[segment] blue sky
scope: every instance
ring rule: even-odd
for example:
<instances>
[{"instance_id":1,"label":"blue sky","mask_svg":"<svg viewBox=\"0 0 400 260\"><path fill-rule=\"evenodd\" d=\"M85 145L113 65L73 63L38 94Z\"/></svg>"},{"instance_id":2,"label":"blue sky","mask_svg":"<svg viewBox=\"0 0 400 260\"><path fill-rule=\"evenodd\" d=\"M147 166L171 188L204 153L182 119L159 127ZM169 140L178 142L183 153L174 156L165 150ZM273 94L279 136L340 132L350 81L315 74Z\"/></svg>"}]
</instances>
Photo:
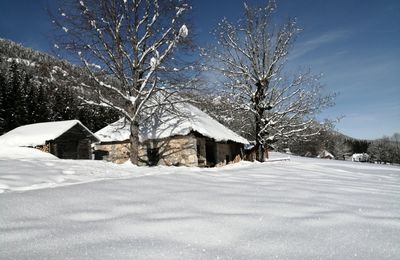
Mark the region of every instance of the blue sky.
<instances>
[{"instance_id":1,"label":"blue sky","mask_svg":"<svg viewBox=\"0 0 400 260\"><path fill-rule=\"evenodd\" d=\"M353 137L371 139L400 132L400 0L277 0L278 10L278 18L297 17L298 23L303 30L295 44L290 57L288 65L292 69L299 67L310 67L314 73L323 73L322 81L328 91L337 92L336 106L325 112L320 116L334 118L342 115L346 116L337 125L338 130ZM51 26L46 10L46 6L55 7L57 1L35 0L1 0L0 5L0 37L10 39L37 50L49 51L51 44L50 40ZM204 46L214 41L209 33L224 15L231 20L239 19L243 10L243 0L193 0L193 13L198 43ZM265 1L252 0L247 3L264 3Z\"/></svg>"}]
</instances>

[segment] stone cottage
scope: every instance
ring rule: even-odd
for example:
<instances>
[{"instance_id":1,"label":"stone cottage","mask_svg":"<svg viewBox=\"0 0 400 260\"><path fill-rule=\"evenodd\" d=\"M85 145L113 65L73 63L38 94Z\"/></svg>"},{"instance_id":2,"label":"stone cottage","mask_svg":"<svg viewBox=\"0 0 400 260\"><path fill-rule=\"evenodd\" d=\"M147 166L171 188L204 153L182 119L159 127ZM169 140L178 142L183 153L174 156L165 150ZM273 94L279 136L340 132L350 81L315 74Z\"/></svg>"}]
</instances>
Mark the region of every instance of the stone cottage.
<instances>
[{"instance_id":1,"label":"stone cottage","mask_svg":"<svg viewBox=\"0 0 400 260\"><path fill-rule=\"evenodd\" d=\"M178 103L172 108L161 108L146 119L141 121L139 138L140 142L139 153L140 165L157 165L194 166L207 167L220 166L239 161L243 158L244 146L248 141L224 126L196 107L187 103ZM129 160L130 154L130 127L128 122L124 119L120 119L95 133L101 141L95 147L95 159L102 159L118 163L122 163Z\"/></svg>"},{"instance_id":2,"label":"stone cottage","mask_svg":"<svg viewBox=\"0 0 400 260\"><path fill-rule=\"evenodd\" d=\"M91 147L92 143L100 141L95 135L78 120L67 120L65 121L49 122L39 123L21 126L16 128L1 136L0 137L0 146L2 149L6 146L29 147L33 147L52 154L62 159L92 159L92 151Z\"/></svg>"}]
</instances>

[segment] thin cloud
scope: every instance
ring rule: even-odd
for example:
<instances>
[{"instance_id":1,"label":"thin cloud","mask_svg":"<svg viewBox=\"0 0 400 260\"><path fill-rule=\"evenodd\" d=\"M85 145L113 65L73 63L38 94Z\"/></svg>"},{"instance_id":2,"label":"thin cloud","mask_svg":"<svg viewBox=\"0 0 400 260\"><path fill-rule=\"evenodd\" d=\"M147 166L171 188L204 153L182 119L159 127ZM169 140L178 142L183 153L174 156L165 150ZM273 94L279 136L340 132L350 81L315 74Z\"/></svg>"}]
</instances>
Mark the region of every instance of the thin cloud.
<instances>
[{"instance_id":1,"label":"thin cloud","mask_svg":"<svg viewBox=\"0 0 400 260\"><path fill-rule=\"evenodd\" d=\"M338 30L334 31L331 31L318 36L299 43L296 45L289 58L292 60L297 59L306 54L325 45L344 39L350 36L350 32L343 30Z\"/></svg>"},{"instance_id":2,"label":"thin cloud","mask_svg":"<svg viewBox=\"0 0 400 260\"><path fill-rule=\"evenodd\" d=\"M386 54L379 54L381 55L361 56L353 56L349 55L346 57L332 57L314 60L313 67L316 67L320 70L324 71L327 79L336 86L336 90L350 89L357 90L368 90L373 92L382 94L387 93L398 93L398 83L400 78L396 72L400 65L400 61L392 55ZM377 88L377 86L385 86L382 88Z\"/></svg>"}]
</instances>

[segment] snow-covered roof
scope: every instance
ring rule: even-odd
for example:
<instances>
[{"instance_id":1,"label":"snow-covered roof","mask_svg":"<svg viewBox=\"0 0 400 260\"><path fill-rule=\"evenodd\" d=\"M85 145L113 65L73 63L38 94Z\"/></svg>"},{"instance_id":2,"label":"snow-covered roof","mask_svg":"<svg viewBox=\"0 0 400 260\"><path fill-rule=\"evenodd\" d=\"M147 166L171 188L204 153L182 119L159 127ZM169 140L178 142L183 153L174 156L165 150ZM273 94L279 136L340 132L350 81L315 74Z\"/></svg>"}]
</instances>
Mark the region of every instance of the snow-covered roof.
<instances>
[{"instance_id":1,"label":"snow-covered roof","mask_svg":"<svg viewBox=\"0 0 400 260\"><path fill-rule=\"evenodd\" d=\"M67 121L46 122L27 125L21 126L14 129L1 136L0 137L0 145L17 146L35 146L44 144L48 141L53 140L59 137L73 127L79 125L89 133L93 139L98 140L98 138L78 120L65 120Z\"/></svg>"},{"instance_id":2,"label":"snow-covered roof","mask_svg":"<svg viewBox=\"0 0 400 260\"><path fill-rule=\"evenodd\" d=\"M207 137L215 139L217 141L233 141L239 143L248 144L247 140L221 124L217 121L196 107L188 103L179 103L174 105L174 113L169 109L161 109L151 116L148 120L141 122L139 132L139 139L141 142L149 139L160 139L172 136L181 135L186 135L193 131L197 132ZM129 139L130 133L130 124L122 118L95 133L100 139L103 142L124 141Z\"/></svg>"}]
</instances>

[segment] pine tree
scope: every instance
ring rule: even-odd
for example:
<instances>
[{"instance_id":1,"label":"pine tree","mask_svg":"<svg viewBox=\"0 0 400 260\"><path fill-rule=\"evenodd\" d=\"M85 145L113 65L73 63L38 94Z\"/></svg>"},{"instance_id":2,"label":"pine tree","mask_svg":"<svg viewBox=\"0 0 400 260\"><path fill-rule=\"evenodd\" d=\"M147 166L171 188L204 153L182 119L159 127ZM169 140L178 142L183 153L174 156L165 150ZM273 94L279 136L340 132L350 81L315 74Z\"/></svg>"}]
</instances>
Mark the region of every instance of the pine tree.
<instances>
[{"instance_id":1,"label":"pine tree","mask_svg":"<svg viewBox=\"0 0 400 260\"><path fill-rule=\"evenodd\" d=\"M7 123L7 129L5 130L10 130L17 127L21 125L24 115L25 111L24 104L24 95L22 89L22 80L21 73L19 69L17 63L13 62L10 67L9 72L9 80L8 84L9 86L8 91L6 94L5 106L6 105L10 113L5 113L6 117L5 119Z\"/></svg>"},{"instance_id":2,"label":"pine tree","mask_svg":"<svg viewBox=\"0 0 400 260\"><path fill-rule=\"evenodd\" d=\"M20 88L21 94L21 103L19 104L20 114L19 124L22 125L28 124L32 122L31 115L32 111L34 108L34 104L29 104L35 101L31 99L35 97L35 90L33 86L31 84L31 78L28 74L24 74L23 77L24 78ZM32 97L28 96L32 94Z\"/></svg>"},{"instance_id":3,"label":"pine tree","mask_svg":"<svg viewBox=\"0 0 400 260\"><path fill-rule=\"evenodd\" d=\"M77 116L77 103L78 105L77 99L69 88L60 87L59 86L54 93L54 100L52 106L52 113L53 111L51 118L53 121L66 120L75 119Z\"/></svg>"},{"instance_id":4,"label":"pine tree","mask_svg":"<svg viewBox=\"0 0 400 260\"><path fill-rule=\"evenodd\" d=\"M80 106L78 113L77 118L78 119L86 126L93 131L95 131L99 130L105 126L118 120L119 116L119 114L113 110L108 108L101 107L90 105Z\"/></svg>"},{"instance_id":5,"label":"pine tree","mask_svg":"<svg viewBox=\"0 0 400 260\"><path fill-rule=\"evenodd\" d=\"M45 88L42 83L37 91L36 104L35 122L45 122L49 121L49 116L51 112L50 107L50 103L46 97L46 92Z\"/></svg>"},{"instance_id":6,"label":"pine tree","mask_svg":"<svg viewBox=\"0 0 400 260\"><path fill-rule=\"evenodd\" d=\"M6 95L6 90L7 86L6 81L6 77L1 74L3 73L0 73L0 135L4 133L6 125L5 116L6 109L4 101L5 101Z\"/></svg>"}]
</instances>

